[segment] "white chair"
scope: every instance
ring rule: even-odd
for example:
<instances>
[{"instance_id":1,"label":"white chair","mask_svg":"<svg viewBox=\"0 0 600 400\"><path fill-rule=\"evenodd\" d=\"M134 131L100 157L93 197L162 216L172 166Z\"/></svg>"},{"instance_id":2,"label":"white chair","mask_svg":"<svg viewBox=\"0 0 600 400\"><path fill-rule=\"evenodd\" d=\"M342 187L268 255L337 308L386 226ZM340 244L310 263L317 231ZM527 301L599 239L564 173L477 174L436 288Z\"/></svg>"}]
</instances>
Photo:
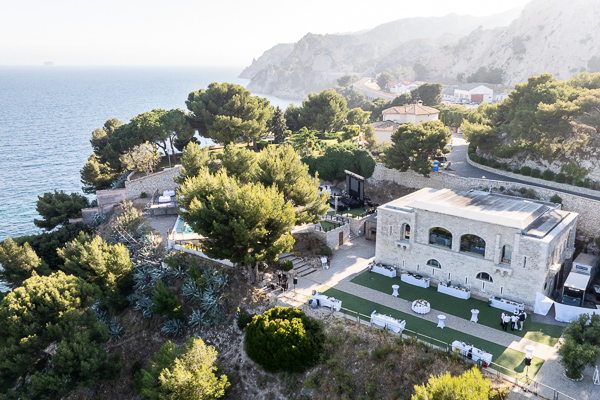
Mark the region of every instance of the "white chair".
<instances>
[{"instance_id":1,"label":"white chair","mask_svg":"<svg viewBox=\"0 0 600 400\"><path fill-rule=\"evenodd\" d=\"M445 322L446 316L444 315L438 315L438 323L437 327L443 329L445 326Z\"/></svg>"}]
</instances>

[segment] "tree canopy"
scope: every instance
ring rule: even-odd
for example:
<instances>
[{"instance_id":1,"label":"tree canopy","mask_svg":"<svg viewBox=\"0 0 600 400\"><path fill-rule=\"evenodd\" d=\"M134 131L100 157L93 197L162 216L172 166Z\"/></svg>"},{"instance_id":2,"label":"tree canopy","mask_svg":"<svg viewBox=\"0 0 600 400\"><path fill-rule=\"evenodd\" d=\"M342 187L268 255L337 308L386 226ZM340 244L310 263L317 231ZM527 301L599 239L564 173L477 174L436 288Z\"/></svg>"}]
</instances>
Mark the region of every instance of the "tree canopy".
<instances>
[{"instance_id":1,"label":"tree canopy","mask_svg":"<svg viewBox=\"0 0 600 400\"><path fill-rule=\"evenodd\" d=\"M593 366L597 359L599 354L598 346L600 346L600 316L596 314L582 314L568 325L563 331L564 341L559 349L558 353L562 356L561 363L565 368L568 376L574 379L579 379L583 371L587 365Z\"/></svg>"},{"instance_id":2,"label":"tree canopy","mask_svg":"<svg viewBox=\"0 0 600 400\"><path fill-rule=\"evenodd\" d=\"M372 176L376 163L366 150L360 149L357 144L353 143L343 142L344 143L334 144L327 147L322 155L310 155L306 156L302 159L309 167L310 173L314 174L318 173L320 178L330 181L344 179L345 175L345 170L348 170L368 178Z\"/></svg>"},{"instance_id":3,"label":"tree canopy","mask_svg":"<svg viewBox=\"0 0 600 400\"><path fill-rule=\"evenodd\" d=\"M366 124L369 120L371 113L370 111L365 111L359 108L353 108L348 112L347 117L347 123L351 125L362 125Z\"/></svg>"},{"instance_id":4,"label":"tree canopy","mask_svg":"<svg viewBox=\"0 0 600 400\"><path fill-rule=\"evenodd\" d=\"M208 137L220 143L230 143L240 139L247 142L256 141L267 128L267 123L271 116L271 107L266 99L254 96L242 86L228 83L211 83L208 88L190 93L186 104L191 113L189 119L193 127L197 129L201 136Z\"/></svg>"},{"instance_id":5,"label":"tree canopy","mask_svg":"<svg viewBox=\"0 0 600 400\"><path fill-rule=\"evenodd\" d=\"M309 93L308 99L304 100L299 117L299 122L304 126L322 132L329 132L335 129L340 129L348 113L347 104L345 98L333 90L325 90L319 93Z\"/></svg>"},{"instance_id":6,"label":"tree canopy","mask_svg":"<svg viewBox=\"0 0 600 400\"><path fill-rule=\"evenodd\" d=\"M175 181L181 184L187 179L198 175L201 169L208 167L211 160L211 156L207 146L203 148L198 144L192 142L186 146L181 157L181 167L179 171L179 176L175 178Z\"/></svg>"},{"instance_id":7,"label":"tree canopy","mask_svg":"<svg viewBox=\"0 0 600 400\"><path fill-rule=\"evenodd\" d=\"M85 208L89 206L89 200L85 196L75 193L68 194L62 191L56 191L44 193L42 196L38 196L38 200L36 204L36 210L43 219L34 219L34 224L39 227L48 230L53 230L56 226L66 224L70 218L81 218L81 209Z\"/></svg>"},{"instance_id":8,"label":"tree canopy","mask_svg":"<svg viewBox=\"0 0 600 400\"><path fill-rule=\"evenodd\" d=\"M46 274L50 271L27 242L20 246L9 237L0 243L0 280L8 284L13 288L17 287L25 280L31 277L34 271L39 274Z\"/></svg>"},{"instance_id":9,"label":"tree canopy","mask_svg":"<svg viewBox=\"0 0 600 400\"><path fill-rule=\"evenodd\" d=\"M274 143L282 143L285 139L285 133L288 128L286 122L285 118L284 113L278 105L274 111L270 120L269 119L268 127L274 136Z\"/></svg>"},{"instance_id":10,"label":"tree canopy","mask_svg":"<svg viewBox=\"0 0 600 400\"><path fill-rule=\"evenodd\" d=\"M380 88L380 90L384 91L388 91L387 84L395 79L394 76L387 72L381 72L377 77L377 83Z\"/></svg>"},{"instance_id":11,"label":"tree canopy","mask_svg":"<svg viewBox=\"0 0 600 400\"><path fill-rule=\"evenodd\" d=\"M492 388L491 381L483 377L477 368L473 368L459 376L452 376L447 372L438 376L433 376L424 384L414 386L415 394L411 396L411 400L428 400L432 399L439 400L486 400L490 399L490 392Z\"/></svg>"},{"instance_id":12,"label":"tree canopy","mask_svg":"<svg viewBox=\"0 0 600 400\"><path fill-rule=\"evenodd\" d=\"M397 169L404 172L410 169L420 174L427 175L432 169L433 164L430 157L435 156L439 153L446 151L445 147L449 142L451 137L451 133L439 120L423 122L416 125L410 123L402 125L392 134L391 139L392 145L385 150L385 165L389 168Z\"/></svg>"},{"instance_id":13,"label":"tree canopy","mask_svg":"<svg viewBox=\"0 0 600 400\"><path fill-rule=\"evenodd\" d=\"M219 375L216 364L217 360L217 351L211 346L207 346L201 338L189 338L185 346L178 348L168 340L147 364L145 369L140 370L136 379L139 383L139 391L145 400L177 399L194 400L211 400L223 397L226 389L230 386L226 375Z\"/></svg>"}]
</instances>

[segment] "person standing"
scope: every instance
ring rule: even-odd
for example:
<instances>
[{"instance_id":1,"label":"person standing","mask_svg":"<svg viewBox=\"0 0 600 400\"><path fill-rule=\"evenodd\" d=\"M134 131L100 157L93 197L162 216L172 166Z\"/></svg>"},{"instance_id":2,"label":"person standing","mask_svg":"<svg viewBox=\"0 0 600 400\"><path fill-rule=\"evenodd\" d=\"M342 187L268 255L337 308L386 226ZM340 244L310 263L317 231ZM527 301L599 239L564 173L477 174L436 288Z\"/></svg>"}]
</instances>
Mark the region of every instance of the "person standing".
<instances>
[{"instance_id":1,"label":"person standing","mask_svg":"<svg viewBox=\"0 0 600 400\"><path fill-rule=\"evenodd\" d=\"M527 315L523 310L519 315L519 320L520 326L519 330L523 330L523 328L524 322L527 316Z\"/></svg>"},{"instance_id":2,"label":"person standing","mask_svg":"<svg viewBox=\"0 0 600 400\"><path fill-rule=\"evenodd\" d=\"M517 326L518 318L517 314L513 314L510 318L511 328L512 331L519 328Z\"/></svg>"},{"instance_id":3,"label":"person standing","mask_svg":"<svg viewBox=\"0 0 600 400\"><path fill-rule=\"evenodd\" d=\"M504 316L505 318L505 312L502 312L501 317L501 326L503 330L507 330L505 328Z\"/></svg>"},{"instance_id":4,"label":"person standing","mask_svg":"<svg viewBox=\"0 0 600 400\"><path fill-rule=\"evenodd\" d=\"M511 322L511 316L509 314L505 314L503 319L504 321L504 325L503 329L506 331L508 326Z\"/></svg>"}]
</instances>

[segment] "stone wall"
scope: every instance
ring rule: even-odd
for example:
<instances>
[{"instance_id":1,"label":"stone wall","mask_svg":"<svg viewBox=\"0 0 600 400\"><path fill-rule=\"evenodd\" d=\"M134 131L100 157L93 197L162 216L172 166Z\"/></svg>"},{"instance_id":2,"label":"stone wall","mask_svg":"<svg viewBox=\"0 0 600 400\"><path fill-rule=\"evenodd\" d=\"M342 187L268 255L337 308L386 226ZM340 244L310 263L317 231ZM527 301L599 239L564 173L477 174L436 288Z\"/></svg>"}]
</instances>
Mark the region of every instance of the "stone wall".
<instances>
[{"instance_id":1,"label":"stone wall","mask_svg":"<svg viewBox=\"0 0 600 400\"><path fill-rule=\"evenodd\" d=\"M519 180L526 181L530 183L539 184L552 187L560 191L568 191L598 197L600 200L600 191L596 191L588 188L580 187L563 183L559 183L554 181L549 181L539 178L517 174L503 170L481 165L467 158L467 162L475 167L476 167L485 171Z\"/></svg>"},{"instance_id":2,"label":"stone wall","mask_svg":"<svg viewBox=\"0 0 600 400\"><path fill-rule=\"evenodd\" d=\"M127 199L126 189L111 189L107 190L96 190L96 196L99 208L104 210L103 212L107 211L115 205Z\"/></svg>"},{"instance_id":3,"label":"stone wall","mask_svg":"<svg viewBox=\"0 0 600 400\"><path fill-rule=\"evenodd\" d=\"M600 201L586 198L556 190L545 189L524 183L500 181L474 178L466 178L443 172L431 172L429 177L425 177L412 171L402 172L387 168L381 164L377 164L373 175L370 179L371 184L376 184L376 181L391 181L404 186L418 189L428 187L439 189L446 188L465 191L472 189L491 189L500 193L500 187L510 190L517 191L522 188L533 190L539 199L547 201L557 193L562 199L563 210L576 212L580 214L578 221L577 230L579 236L594 238L600 236Z\"/></svg>"},{"instance_id":4,"label":"stone wall","mask_svg":"<svg viewBox=\"0 0 600 400\"><path fill-rule=\"evenodd\" d=\"M132 180L133 173L129 175L125 183L125 187L127 199L135 199L140 197L141 193L145 193L150 197L158 190L160 194L165 190L176 190L180 185L174 182L174 177L179 175L179 171L180 165L177 165L171 168Z\"/></svg>"},{"instance_id":5,"label":"stone wall","mask_svg":"<svg viewBox=\"0 0 600 400\"><path fill-rule=\"evenodd\" d=\"M331 230L327 232L316 230L313 233L318 239L332 249L335 249L339 247L339 235L341 231L343 234L343 242L347 241L350 234L350 224L344 224L337 228Z\"/></svg>"}]
</instances>

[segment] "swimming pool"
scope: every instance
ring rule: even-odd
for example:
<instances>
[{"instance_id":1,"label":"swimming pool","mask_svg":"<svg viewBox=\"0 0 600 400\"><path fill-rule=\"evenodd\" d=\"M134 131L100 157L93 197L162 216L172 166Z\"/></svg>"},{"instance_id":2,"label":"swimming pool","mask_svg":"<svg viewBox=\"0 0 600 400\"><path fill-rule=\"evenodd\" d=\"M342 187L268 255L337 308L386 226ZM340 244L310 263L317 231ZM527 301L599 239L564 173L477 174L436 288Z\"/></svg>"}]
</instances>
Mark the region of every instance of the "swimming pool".
<instances>
[{"instance_id":1,"label":"swimming pool","mask_svg":"<svg viewBox=\"0 0 600 400\"><path fill-rule=\"evenodd\" d=\"M178 217L175 228L176 233L190 234L195 233L191 227L180 217Z\"/></svg>"}]
</instances>

